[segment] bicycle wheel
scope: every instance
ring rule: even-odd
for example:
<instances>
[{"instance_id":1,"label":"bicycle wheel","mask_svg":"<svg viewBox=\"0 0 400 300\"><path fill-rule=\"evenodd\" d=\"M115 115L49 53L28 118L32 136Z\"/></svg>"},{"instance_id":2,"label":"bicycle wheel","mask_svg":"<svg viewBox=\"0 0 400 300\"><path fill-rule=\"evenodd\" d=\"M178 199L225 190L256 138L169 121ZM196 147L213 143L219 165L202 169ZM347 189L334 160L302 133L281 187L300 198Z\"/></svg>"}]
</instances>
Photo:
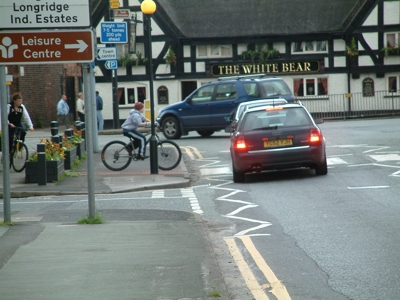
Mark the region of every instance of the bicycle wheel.
<instances>
[{"instance_id":1,"label":"bicycle wheel","mask_svg":"<svg viewBox=\"0 0 400 300\"><path fill-rule=\"evenodd\" d=\"M164 170L170 170L174 168L180 163L182 155L180 147L174 142L170 141L162 141L158 143L157 151L158 155L158 165L159 169Z\"/></svg>"},{"instance_id":2,"label":"bicycle wheel","mask_svg":"<svg viewBox=\"0 0 400 300\"><path fill-rule=\"evenodd\" d=\"M26 162L27 161L29 157L28 153L28 149L26 145L25 144L21 142L17 142L15 146L15 148L11 156L11 164L13 168L16 172L21 172L24 170Z\"/></svg>"},{"instance_id":3,"label":"bicycle wheel","mask_svg":"<svg viewBox=\"0 0 400 300\"><path fill-rule=\"evenodd\" d=\"M104 165L109 169L113 171L119 171L124 169L128 167L131 162L132 157L127 148L127 144L121 141L112 141L105 145L101 153L101 158Z\"/></svg>"}]
</instances>

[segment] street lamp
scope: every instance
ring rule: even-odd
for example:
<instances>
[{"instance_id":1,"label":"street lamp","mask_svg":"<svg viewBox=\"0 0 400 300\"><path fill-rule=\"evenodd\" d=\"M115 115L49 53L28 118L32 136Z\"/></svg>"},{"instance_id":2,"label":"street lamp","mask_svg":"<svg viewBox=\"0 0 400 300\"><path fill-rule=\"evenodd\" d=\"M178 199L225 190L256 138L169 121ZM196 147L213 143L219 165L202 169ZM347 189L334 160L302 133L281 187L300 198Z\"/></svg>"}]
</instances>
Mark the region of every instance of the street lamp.
<instances>
[{"instance_id":1,"label":"street lamp","mask_svg":"<svg viewBox=\"0 0 400 300\"><path fill-rule=\"evenodd\" d=\"M154 125L155 121L154 95L153 92L153 75L152 52L151 25L151 16L156 10L156 3L152 0L144 0L141 5L141 10L146 16L145 30L147 33L148 50L149 72L150 79L149 77L150 86L149 84L150 94L151 132L150 143L150 168L151 174L158 174L158 163L157 142Z\"/></svg>"}]
</instances>

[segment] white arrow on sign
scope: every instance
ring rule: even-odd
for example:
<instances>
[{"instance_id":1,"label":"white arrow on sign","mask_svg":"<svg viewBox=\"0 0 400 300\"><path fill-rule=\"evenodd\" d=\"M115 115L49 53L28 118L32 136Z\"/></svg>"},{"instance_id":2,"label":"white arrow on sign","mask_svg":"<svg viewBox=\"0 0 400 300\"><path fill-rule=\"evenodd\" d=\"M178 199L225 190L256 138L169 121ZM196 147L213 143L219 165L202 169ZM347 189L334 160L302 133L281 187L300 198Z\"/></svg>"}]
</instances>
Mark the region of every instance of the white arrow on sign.
<instances>
[{"instance_id":1,"label":"white arrow on sign","mask_svg":"<svg viewBox=\"0 0 400 300\"><path fill-rule=\"evenodd\" d=\"M106 69L116 69L118 68L118 64L117 60L109 60L107 61L106 61L104 65L105 65Z\"/></svg>"},{"instance_id":2,"label":"white arrow on sign","mask_svg":"<svg viewBox=\"0 0 400 300\"><path fill-rule=\"evenodd\" d=\"M83 40L77 40L77 43L79 44L67 44L65 45L65 49L80 49L76 52L81 52L85 51L88 46Z\"/></svg>"}]
</instances>

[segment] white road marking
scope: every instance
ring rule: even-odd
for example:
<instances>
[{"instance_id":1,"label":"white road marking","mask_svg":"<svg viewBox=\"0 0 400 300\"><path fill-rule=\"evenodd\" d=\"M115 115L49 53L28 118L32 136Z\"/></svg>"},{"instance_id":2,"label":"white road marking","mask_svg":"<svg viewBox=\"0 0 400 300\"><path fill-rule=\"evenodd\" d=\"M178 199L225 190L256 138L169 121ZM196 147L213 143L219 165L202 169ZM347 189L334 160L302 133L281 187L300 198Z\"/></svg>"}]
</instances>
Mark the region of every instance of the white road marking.
<instances>
[{"instance_id":1,"label":"white road marking","mask_svg":"<svg viewBox=\"0 0 400 300\"><path fill-rule=\"evenodd\" d=\"M349 164L346 161L338 157L331 157L327 158L327 163L328 165L345 164Z\"/></svg>"},{"instance_id":2,"label":"white road marking","mask_svg":"<svg viewBox=\"0 0 400 300\"><path fill-rule=\"evenodd\" d=\"M183 197L188 197L193 212L198 214L202 214L204 213L201 208L200 205L200 204L192 188L186 188L184 189L180 189L181 192Z\"/></svg>"},{"instance_id":3,"label":"white road marking","mask_svg":"<svg viewBox=\"0 0 400 300\"><path fill-rule=\"evenodd\" d=\"M348 189L378 189L389 188L389 186L372 186L356 187L352 187L348 186Z\"/></svg>"},{"instance_id":4,"label":"white road marking","mask_svg":"<svg viewBox=\"0 0 400 300\"><path fill-rule=\"evenodd\" d=\"M156 191L152 191L152 195L151 198L163 198L165 197L164 192L164 190L154 190Z\"/></svg>"},{"instance_id":5,"label":"white road marking","mask_svg":"<svg viewBox=\"0 0 400 300\"><path fill-rule=\"evenodd\" d=\"M369 155L371 158L379 162L384 161L400 161L400 155L396 154L386 154L382 155Z\"/></svg>"},{"instance_id":6,"label":"white road marking","mask_svg":"<svg viewBox=\"0 0 400 300\"><path fill-rule=\"evenodd\" d=\"M226 174L230 174L232 173L230 168L228 167L223 167L221 168L214 168L200 169L201 175L205 176L209 175Z\"/></svg>"}]
</instances>

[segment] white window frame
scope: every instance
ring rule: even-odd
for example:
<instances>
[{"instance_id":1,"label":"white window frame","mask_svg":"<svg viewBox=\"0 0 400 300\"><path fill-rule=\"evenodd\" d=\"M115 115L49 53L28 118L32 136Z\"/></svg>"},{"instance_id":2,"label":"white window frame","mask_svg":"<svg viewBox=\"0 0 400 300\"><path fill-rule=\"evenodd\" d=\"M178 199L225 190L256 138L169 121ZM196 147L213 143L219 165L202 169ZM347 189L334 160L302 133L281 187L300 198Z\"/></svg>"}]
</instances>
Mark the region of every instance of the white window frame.
<instances>
[{"instance_id":1,"label":"white window frame","mask_svg":"<svg viewBox=\"0 0 400 300\"><path fill-rule=\"evenodd\" d=\"M399 94L399 89L400 89L399 85L400 81L398 80L400 80L400 76L398 75L389 75L391 76L387 76L386 85L386 86L388 93ZM396 90L392 91L391 92L390 81L391 78L395 78L396 80Z\"/></svg>"},{"instance_id":2,"label":"white window frame","mask_svg":"<svg viewBox=\"0 0 400 300\"><path fill-rule=\"evenodd\" d=\"M391 46L398 47L400 44L400 32L387 32L389 33L385 33L385 42L384 46L387 47L389 43ZM390 41L388 40L393 40L393 38L391 37L389 39L389 36L395 36L394 37L394 45L391 45L393 44L388 42Z\"/></svg>"},{"instance_id":3,"label":"white window frame","mask_svg":"<svg viewBox=\"0 0 400 300\"><path fill-rule=\"evenodd\" d=\"M232 45L226 44L222 45L198 45L196 48L196 57L199 58L207 58L226 57L232 57ZM199 53L199 47L207 47L207 55L205 56L200 56ZM230 52L230 54L228 55L223 55L223 48L229 48ZM213 49L214 49L217 48L218 50L218 54L213 54Z\"/></svg>"},{"instance_id":4,"label":"white window frame","mask_svg":"<svg viewBox=\"0 0 400 300\"><path fill-rule=\"evenodd\" d=\"M142 85L136 85L138 86L129 87L119 86L118 89L124 89L124 92L125 104L120 104L118 98L118 103L119 107L133 107L135 103L139 101L138 96L138 89L140 88L144 88L146 93L147 93L147 89L145 85L141 86ZM128 100L128 89L134 89L135 97L134 101L133 103L129 103Z\"/></svg>"},{"instance_id":5,"label":"white window frame","mask_svg":"<svg viewBox=\"0 0 400 300\"><path fill-rule=\"evenodd\" d=\"M291 48L291 50L292 54L300 54L319 53L327 53L328 45L327 41L303 41L299 42L293 42ZM319 42L325 42L325 50L317 50L317 46ZM296 43L297 44L300 43L301 43L301 51L297 51L297 52L294 51ZM312 49L311 49L308 47L312 45Z\"/></svg>"},{"instance_id":6,"label":"white window frame","mask_svg":"<svg viewBox=\"0 0 400 300\"><path fill-rule=\"evenodd\" d=\"M328 77L320 76L316 77L309 77L293 78L293 93L294 91L296 97L306 98L309 97L324 97L328 96L329 90L329 84ZM318 80L320 79L324 79L326 80L327 88L327 92L326 94L318 95ZM303 81L303 96L298 96L297 94L297 90L296 92L294 82L295 80L299 80L302 79ZM314 80L314 89L313 94L307 94L307 80Z\"/></svg>"}]
</instances>

